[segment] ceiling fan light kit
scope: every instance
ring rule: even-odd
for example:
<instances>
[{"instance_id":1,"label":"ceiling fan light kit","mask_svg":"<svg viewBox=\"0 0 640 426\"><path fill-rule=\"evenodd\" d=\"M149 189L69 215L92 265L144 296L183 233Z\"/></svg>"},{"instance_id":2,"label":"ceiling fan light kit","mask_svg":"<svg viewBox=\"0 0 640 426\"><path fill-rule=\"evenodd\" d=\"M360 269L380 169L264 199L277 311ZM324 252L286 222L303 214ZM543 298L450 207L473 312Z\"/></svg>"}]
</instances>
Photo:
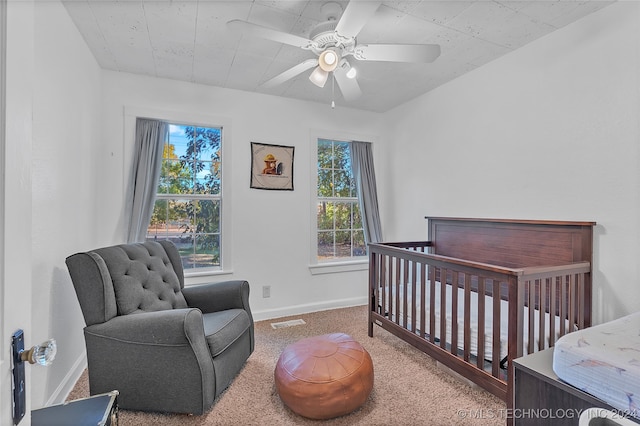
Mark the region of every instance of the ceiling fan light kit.
<instances>
[{"instance_id":1,"label":"ceiling fan light kit","mask_svg":"<svg viewBox=\"0 0 640 426\"><path fill-rule=\"evenodd\" d=\"M356 77L357 73L357 69L350 64L344 57L340 62L339 66L344 72L346 77L350 79L354 79Z\"/></svg>"},{"instance_id":2,"label":"ceiling fan light kit","mask_svg":"<svg viewBox=\"0 0 640 426\"><path fill-rule=\"evenodd\" d=\"M339 3L333 2L326 3L320 8L326 20L318 24L310 33L310 39L276 30L241 20L233 20L226 23L230 28L240 30L244 34L263 38L311 51L317 58L307 60L281 73L260 85L267 88L283 83L312 68L309 80L315 85L323 89L330 74L332 74L345 100L348 101L359 97L362 93L356 78L357 71L345 57L351 56L357 61L374 61L426 63L434 61L440 54L440 46L432 44L358 44L355 38L382 3L381 1L359 1L351 0L343 11Z\"/></svg>"},{"instance_id":3,"label":"ceiling fan light kit","mask_svg":"<svg viewBox=\"0 0 640 426\"><path fill-rule=\"evenodd\" d=\"M319 66L314 69L314 71L310 74L309 79L312 83L321 88L323 88L328 78L329 73Z\"/></svg>"},{"instance_id":4,"label":"ceiling fan light kit","mask_svg":"<svg viewBox=\"0 0 640 426\"><path fill-rule=\"evenodd\" d=\"M338 65L340 57L337 51L333 49L327 49L321 53L318 59L319 67L325 71L329 72L333 72Z\"/></svg>"},{"instance_id":5,"label":"ceiling fan light kit","mask_svg":"<svg viewBox=\"0 0 640 426\"><path fill-rule=\"evenodd\" d=\"M328 78L329 73L334 71L338 65L340 58L338 52L332 49L327 49L321 53L318 59L318 65L309 77L310 81L318 87L323 88Z\"/></svg>"}]
</instances>

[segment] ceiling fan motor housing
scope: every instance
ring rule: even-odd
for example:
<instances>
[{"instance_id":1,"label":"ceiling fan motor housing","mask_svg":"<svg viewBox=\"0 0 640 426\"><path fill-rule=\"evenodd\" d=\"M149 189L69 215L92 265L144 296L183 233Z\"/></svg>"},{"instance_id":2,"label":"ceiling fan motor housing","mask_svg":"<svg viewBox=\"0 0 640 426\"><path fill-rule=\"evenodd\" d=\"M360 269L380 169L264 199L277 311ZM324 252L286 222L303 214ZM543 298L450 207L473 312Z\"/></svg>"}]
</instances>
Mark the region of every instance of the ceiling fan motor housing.
<instances>
[{"instance_id":1,"label":"ceiling fan motor housing","mask_svg":"<svg viewBox=\"0 0 640 426\"><path fill-rule=\"evenodd\" d=\"M326 21L318 24L312 29L310 35L310 39L316 42L321 46L335 41L335 37L333 35L337 26L338 21Z\"/></svg>"},{"instance_id":2,"label":"ceiling fan motor housing","mask_svg":"<svg viewBox=\"0 0 640 426\"><path fill-rule=\"evenodd\" d=\"M310 38L313 42L311 49L315 54L320 55L325 50L330 47L335 47L339 49L341 58L352 52L356 44L355 38L351 38L343 37L336 33L335 29L339 21L327 21L319 24L311 31Z\"/></svg>"}]
</instances>

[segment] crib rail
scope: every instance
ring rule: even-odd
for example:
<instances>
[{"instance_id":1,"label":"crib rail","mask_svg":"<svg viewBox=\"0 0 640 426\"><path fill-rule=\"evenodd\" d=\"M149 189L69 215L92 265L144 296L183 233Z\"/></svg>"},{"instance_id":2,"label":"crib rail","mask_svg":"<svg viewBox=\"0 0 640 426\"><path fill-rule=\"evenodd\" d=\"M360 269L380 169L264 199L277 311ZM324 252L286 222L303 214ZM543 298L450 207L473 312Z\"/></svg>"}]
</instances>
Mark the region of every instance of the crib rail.
<instances>
[{"instance_id":1,"label":"crib rail","mask_svg":"<svg viewBox=\"0 0 640 426\"><path fill-rule=\"evenodd\" d=\"M553 346L557 338L567 333L590 325L590 317L585 306L590 300L589 262L578 262L560 265L513 268L471 261L428 253L431 241L370 244L369 288L370 292L369 335L373 336L373 324L377 325L405 340L431 356L438 361L508 402L512 384L508 379L512 374L512 359Z\"/></svg>"}]
</instances>

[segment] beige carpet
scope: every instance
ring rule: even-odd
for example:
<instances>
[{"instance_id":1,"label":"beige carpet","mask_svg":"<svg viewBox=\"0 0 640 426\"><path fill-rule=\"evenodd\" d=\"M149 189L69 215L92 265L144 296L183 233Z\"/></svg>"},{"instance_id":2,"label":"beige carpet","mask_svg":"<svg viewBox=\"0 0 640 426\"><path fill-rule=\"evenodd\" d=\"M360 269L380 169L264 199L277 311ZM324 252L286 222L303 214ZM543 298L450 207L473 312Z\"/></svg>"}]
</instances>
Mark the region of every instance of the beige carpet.
<instances>
[{"instance_id":1,"label":"beige carpet","mask_svg":"<svg viewBox=\"0 0 640 426\"><path fill-rule=\"evenodd\" d=\"M319 312L274 320L256 322L256 348L243 369L229 388L221 395L207 414L200 416L137 412L120 409L120 425L243 425L315 425L319 424L342 425L472 425L505 424L505 403L498 398L482 390L469 386L437 366L433 360L413 347L378 327L374 327L374 338L367 336L367 306ZM374 366L374 388L368 400L360 409L346 416L322 422L306 419L297 415L284 406L276 392L272 375L279 355L286 346L302 338L331 332L344 332L358 340L371 355ZM69 399L83 398L89 396L86 371L71 392ZM274 330L269 324L273 322L302 318L307 324Z\"/></svg>"}]
</instances>

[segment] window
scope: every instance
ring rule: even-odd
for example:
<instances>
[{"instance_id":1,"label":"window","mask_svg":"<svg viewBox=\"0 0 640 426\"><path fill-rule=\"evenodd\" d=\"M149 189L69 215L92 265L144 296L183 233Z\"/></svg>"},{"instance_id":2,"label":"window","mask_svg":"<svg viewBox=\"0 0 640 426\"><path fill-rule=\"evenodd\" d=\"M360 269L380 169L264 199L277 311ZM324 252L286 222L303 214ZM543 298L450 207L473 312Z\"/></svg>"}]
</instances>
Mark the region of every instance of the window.
<instances>
[{"instance_id":1,"label":"window","mask_svg":"<svg viewBox=\"0 0 640 426\"><path fill-rule=\"evenodd\" d=\"M222 169L221 158L222 128L199 127L180 124L171 124L168 139L164 147L161 170L154 209L147 233L147 240L168 239L175 243L179 250L185 271L201 268L221 268L221 237Z\"/></svg>"},{"instance_id":2,"label":"window","mask_svg":"<svg viewBox=\"0 0 640 426\"><path fill-rule=\"evenodd\" d=\"M352 173L350 157L350 142L322 139L318 139L317 147L317 261L344 260L362 259L367 255L361 216L356 193L355 183Z\"/></svg>"}]
</instances>

